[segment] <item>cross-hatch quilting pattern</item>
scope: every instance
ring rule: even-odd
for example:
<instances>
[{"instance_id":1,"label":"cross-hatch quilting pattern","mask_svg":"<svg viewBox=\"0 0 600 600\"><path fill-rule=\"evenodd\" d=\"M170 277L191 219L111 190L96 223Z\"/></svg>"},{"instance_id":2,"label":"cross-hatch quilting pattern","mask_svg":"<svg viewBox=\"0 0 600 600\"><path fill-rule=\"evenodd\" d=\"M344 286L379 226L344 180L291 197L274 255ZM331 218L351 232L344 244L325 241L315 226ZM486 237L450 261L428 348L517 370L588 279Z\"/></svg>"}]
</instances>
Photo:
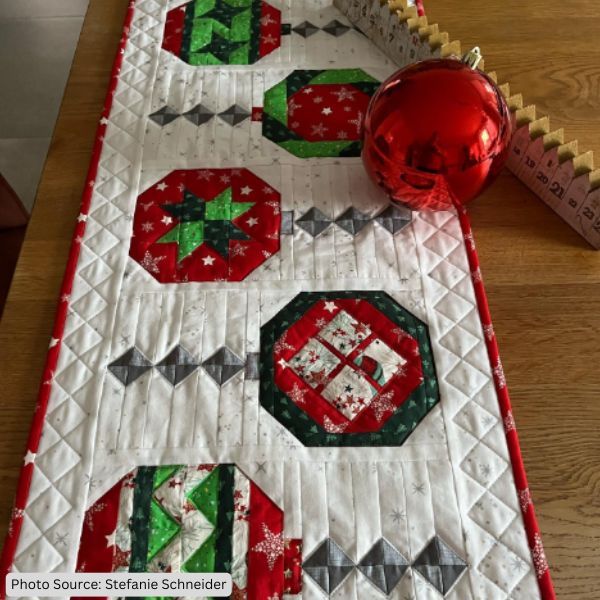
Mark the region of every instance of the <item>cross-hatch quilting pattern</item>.
<instances>
[{"instance_id":1,"label":"cross-hatch quilting pattern","mask_svg":"<svg viewBox=\"0 0 600 600\"><path fill-rule=\"evenodd\" d=\"M89 214L79 217L86 220L86 234L81 243L79 259L71 292L60 301L69 303L70 311L65 327L58 365L51 381L44 383L52 386L44 433L36 457L32 483L14 563L15 570L22 572L67 571L74 565L71 549L74 533L78 528L77 508L83 495L76 490L85 489L89 473L94 422L90 418L98 391L98 375L96 366L107 350L108 339L101 334L121 283L118 274L124 262L123 257L116 250L128 236L125 217L129 212L131 190L136 188L144 129L142 118L147 106L154 70L152 46L160 41L162 6L154 0L138 0L119 76L95 181L88 182L94 189Z\"/></svg>"}]
</instances>

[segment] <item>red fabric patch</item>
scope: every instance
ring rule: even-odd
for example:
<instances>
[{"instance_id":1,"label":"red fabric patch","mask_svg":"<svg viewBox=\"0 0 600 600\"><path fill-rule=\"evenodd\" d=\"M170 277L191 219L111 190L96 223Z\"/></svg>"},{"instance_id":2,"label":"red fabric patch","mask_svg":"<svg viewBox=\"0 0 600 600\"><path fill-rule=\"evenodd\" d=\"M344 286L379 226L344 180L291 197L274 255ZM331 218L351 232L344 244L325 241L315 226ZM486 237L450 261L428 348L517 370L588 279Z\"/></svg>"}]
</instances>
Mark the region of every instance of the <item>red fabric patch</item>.
<instances>
[{"instance_id":1,"label":"red fabric patch","mask_svg":"<svg viewBox=\"0 0 600 600\"><path fill-rule=\"evenodd\" d=\"M76 572L95 573L107 573L113 571L115 552L118 548L114 545L109 545L109 538L115 531L117 524L121 491L125 478L114 486L90 507L86 512L84 520L76 568ZM80 597L72 596L72 600L79 600Z\"/></svg>"},{"instance_id":2,"label":"red fabric patch","mask_svg":"<svg viewBox=\"0 0 600 600\"><path fill-rule=\"evenodd\" d=\"M321 301L312 306L299 320L290 327L275 345L274 354L274 378L277 385L294 403L328 431L349 433L378 431L423 380L418 344L414 338L399 328L365 300L338 299L334 301ZM375 397L365 400L364 407L351 420L322 395L325 390L344 368L349 369L376 390ZM323 329L342 311L354 318L360 326L366 326L370 333L345 355L322 336ZM339 363L326 373L311 373L312 379L291 367L289 361L314 337ZM407 362L398 372L382 385L375 380L373 360L362 354L377 339ZM354 361L363 356L367 359L360 366Z\"/></svg>"},{"instance_id":3,"label":"red fabric patch","mask_svg":"<svg viewBox=\"0 0 600 600\"><path fill-rule=\"evenodd\" d=\"M165 27L162 45L163 49L179 56L181 50L185 21L186 10L187 4L182 7L179 7L168 12Z\"/></svg>"},{"instance_id":4,"label":"red fabric patch","mask_svg":"<svg viewBox=\"0 0 600 600\"><path fill-rule=\"evenodd\" d=\"M263 118L263 112L264 112L262 107L253 107L251 113L251 120L254 122L262 122Z\"/></svg>"},{"instance_id":5,"label":"red fabric patch","mask_svg":"<svg viewBox=\"0 0 600 600\"><path fill-rule=\"evenodd\" d=\"M265 2L261 2L261 9L259 49L259 54L261 58L269 54L279 47L281 43L281 14L279 10Z\"/></svg>"},{"instance_id":6,"label":"red fabric patch","mask_svg":"<svg viewBox=\"0 0 600 600\"><path fill-rule=\"evenodd\" d=\"M130 256L135 260L161 283L178 283L190 281L240 281L279 250L280 214L280 194L265 182L246 169L176 170L138 197L134 219ZM186 190L209 203L228 188L232 190L233 202L254 203L251 208L231 222L250 239L244 240L230 240L228 256L224 256L207 242L201 244L189 255L179 261L177 242L163 243L158 241L178 224L178 219L162 207L166 204L182 203Z\"/></svg>"},{"instance_id":7,"label":"red fabric patch","mask_svg":"<svg viewBox=\"0 0 600 600\"><path fill-rule=\"evenodd\" d=\"M254 483L250 482L249 548L247 557L248 571L248 577L246 591L248 600L262 600L273 597L279 598L283 595L284 583L284 551L283 528L283 513L265 493Z\"/></svg>"},{"instance_id":8,"label":"red fabric patch","mask_svg":"<svg viewBox=\"0 0 600 600\"><path fill-rule=\"evenodd\" d=\"M288 128L306 141L314 142L347 140L356 141L361 139L362 126L365 114L370 100L369 96L350 84L317 84L305 86L288 99Z\"/></svg>"},{"instance_id":9,"label":"red fabric patch","mask_svg":"<svg viewBox=\"0 0 600 600\"><path fill-rule=\"evenodd\" d=\"M284 593L289 594L299 594L302 590L302 540L298 539L285 539L284 562Z\"/></svg>"}]
</instances>

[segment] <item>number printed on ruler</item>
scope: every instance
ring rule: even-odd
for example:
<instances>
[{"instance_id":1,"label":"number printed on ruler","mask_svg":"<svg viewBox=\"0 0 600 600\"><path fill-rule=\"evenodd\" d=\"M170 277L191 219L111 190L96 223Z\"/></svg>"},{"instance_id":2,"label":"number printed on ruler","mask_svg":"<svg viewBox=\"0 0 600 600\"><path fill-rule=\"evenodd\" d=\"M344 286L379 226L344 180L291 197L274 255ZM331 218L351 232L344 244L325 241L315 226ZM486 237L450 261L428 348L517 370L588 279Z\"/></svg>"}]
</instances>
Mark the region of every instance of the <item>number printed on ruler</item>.
<instances>
[{"instance_id":1,"label":"number printed on ruler","mask_svg":"<svg viewBox=\"0 0 600 600\"><path fill-rule=\"evenodd\" d=\"M579 210L577 216L582 235L597 249L600 249L600 188L596 188L589 192Z\"/></svg>"},{"instance_id":2,"label":"number printed on ruler","mask_svg":"<svg viewBox=\"0 0 600 600\"><path fill-rule=\"evenodd\" d=\"M519 166L521 163L531 141L529 134L529 125L524 125L516 130L511 141L511 146L507 162L507 166L513 173L517 174Z\"/></svg>"},{"instance_id":3,"label":"number printed on ruler","mask_svg":"<svg viewBox=\"0 0 600 600\"><path fill-rule=\"evenodd\" d=\"M551 179L552 179L558 167L558 147L554 147L545 153L540 160L537 168L535 172L535 178L531 187L534 192L540 197L543 198L549 188Z\"/></svg>"},{"instance_id":4,"label":"number printed on ruler","mask_svg":"<svg viewBox=\"0 0 600 600\"><path fill-rule=\"evenodd\" d=\"M535 180L537 166L543 157L544 152L543 137L538 137L528 145L522 161L518 166L515 174L531 188L533 187Z\"/></svg>"}]
</instances>

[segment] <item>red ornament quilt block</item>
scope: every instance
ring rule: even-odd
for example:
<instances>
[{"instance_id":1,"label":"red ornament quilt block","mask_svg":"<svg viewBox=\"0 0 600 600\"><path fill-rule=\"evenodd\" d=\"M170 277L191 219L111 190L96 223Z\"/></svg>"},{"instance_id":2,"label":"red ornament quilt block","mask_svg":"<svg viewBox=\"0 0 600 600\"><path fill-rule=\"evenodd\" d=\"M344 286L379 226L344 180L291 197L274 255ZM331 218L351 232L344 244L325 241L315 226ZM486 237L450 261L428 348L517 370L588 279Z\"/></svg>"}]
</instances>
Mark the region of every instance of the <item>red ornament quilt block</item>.
<instances>
[{"instance_id":1,"label":"red ornament quilt block","mask_svg":"<svg viewBox=\"0 0 600 600\"><path fill-rule=\"evenodd\" d=\"M296 70L280 83L265 92L262 120L264 136L297 157L348 157L360 155L362 122L371 97L379 86L379 82L361 69L333 69L329 70Z\"/></svg>"},{"instance_id":2,"label":"red ornament quilt block","mask_svg":"<svg viewBox=\"0 0 600 600\"><path fill-rule=\"evenodd\" d=\"M233 580L234 597L256 600L301 592L301 540L283 538L283 512L240 468L230 464L203 464L195 466L140 467L124 477L86 511L76 570L83 572L166 572L210 573L231 572Z\"/></svg>"},{"instance_id":3,"label":"red ornament quilt block","mask_svg":"<svg viewBox=\"0 0 600 600\"><path fill-rule=\"evenodd\" d=\"M279 250L280 214L280 193L246 169L201 169L186 171L175 171L148 189L138 199L134 220L130 256L161 283L178 283L190 281L240 281Z\"/></svg>"},{"instance_id":4,"label":"red ornament quilt block","mask_svg":"<svg viewBox=\"0 0 600 600\"><path fill-rule=\"evenodd\" d=\"M306 445L400 445L439 399L436 375L426 326L386 294L378 292L301 293L261 330L261 402L266 409Z\"/></svg>"}]
</instances>

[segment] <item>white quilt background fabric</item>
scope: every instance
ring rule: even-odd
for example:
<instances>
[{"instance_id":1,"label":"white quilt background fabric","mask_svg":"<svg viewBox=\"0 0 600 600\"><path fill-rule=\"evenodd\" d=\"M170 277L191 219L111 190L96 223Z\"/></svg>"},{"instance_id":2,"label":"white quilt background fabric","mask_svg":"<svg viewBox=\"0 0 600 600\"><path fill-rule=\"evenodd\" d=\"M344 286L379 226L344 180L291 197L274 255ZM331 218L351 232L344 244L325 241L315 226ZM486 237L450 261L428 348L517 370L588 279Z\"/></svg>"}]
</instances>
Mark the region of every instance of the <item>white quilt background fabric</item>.
<instances>
[{"instance_id":1,"label":"white quilt background fabric","mask_svg":"<svg viewBox=\"0 0 600 600\"><path fill-rule=\"evenodd\" d=\"M381 80L397 68L359 32L317 38L283 37L283 47L250 66L190 67L160 48L166 11L182 1L137 0L110 116L69 306L69 313L30 492L13 569L21 572L74 570L84 511L122 476L138 465L235 462L285 511L285 536L303 538L304 558L329 536L356 562L383 536L406 556L413 559L434 535L442 536L469 565L447 599L535 599L539 593L520 510L460 224L454 213L413 214L413 223L394 236L373 222L355 237L333 226L316 238L298 227L281 241L281 250L240 283L161 284L128 256L135 202L141 193L174 169L247 167L281 193L281 209L299 216L314 207L333 217L352 206L374 217L388 202L369 182L358 158L298 159L260 135L262 125L249 119L234 128L215 120L201 129L182 118L166 133L147 118L167 103L183 113L201 100L217 112L234 104L262 107L263 92L296 69L360 68ZM401 447L306 448L258 403L258 382L238 377L219 389L200 368L176 388L152 370L140 378L139 385L123 387L107 370L106 366L134 345L152 361L157 361L179 342L202 362L224 344L240 356L259 351L259 328L301 291L345 290L383 290L428 324L442 399ZM307 20L321 26L333 18L348 22L329 0L271 0L293 26ZM353 573L331 597L343 599L384 597L358 573ZM416 575L404 577L390 598L440 598L439 593ZM302 598L323 598L323 592L305 574Z\"/></svg>"}]
</instances>

